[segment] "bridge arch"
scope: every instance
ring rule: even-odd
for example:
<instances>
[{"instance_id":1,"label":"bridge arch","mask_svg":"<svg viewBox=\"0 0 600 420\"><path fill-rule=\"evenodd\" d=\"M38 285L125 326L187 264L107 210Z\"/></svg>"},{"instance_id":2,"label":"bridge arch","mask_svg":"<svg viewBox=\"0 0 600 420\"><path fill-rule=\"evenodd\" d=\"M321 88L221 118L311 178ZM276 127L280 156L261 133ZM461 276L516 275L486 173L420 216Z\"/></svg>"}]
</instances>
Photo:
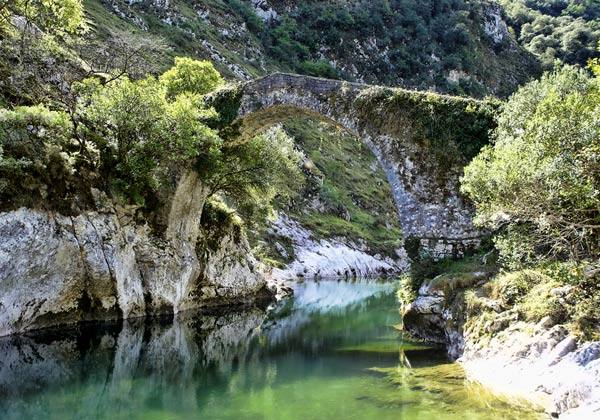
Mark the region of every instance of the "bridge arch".
<instances>
[{"instance_id":1,"label":"bridge arch","mask_svg":"<svg viewBox=\"0 0 600 420\"><path fill-rule=\"evenodd\" d=\"M478 244L483 233L472 225L473 206L459 191L459 180L463 168L488 140L488 131L494 127L494 103L425 92L419 92L296 75L277 73L247 82L231 92L228 102L234 106L229 127L239 136L249 136L299 113L331 121L355 134L368 146L384 169L392 190L404 238L415 238L421 247L437 258L449 255L459 255Z\"/></svg>"}]
</instances>

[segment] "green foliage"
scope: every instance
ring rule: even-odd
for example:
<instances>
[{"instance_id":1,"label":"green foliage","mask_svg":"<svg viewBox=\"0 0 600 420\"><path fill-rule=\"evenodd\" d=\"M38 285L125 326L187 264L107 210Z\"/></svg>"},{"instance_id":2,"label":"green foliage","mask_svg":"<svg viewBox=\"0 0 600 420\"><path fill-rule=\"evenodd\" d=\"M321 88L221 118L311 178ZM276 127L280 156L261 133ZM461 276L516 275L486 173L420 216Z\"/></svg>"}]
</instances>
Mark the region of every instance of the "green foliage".
<instances>
[{"instance_id":1,"label":"green foliage","mask_svg":"<svg viewBox=\"0 0 600 420\"><path fill-rule=\"evenodd\" d=\"M530 292L534 286L544 283L550 283L552 279L537 271L533 270L524 270L522 271L509 272L498 276L490 285L492 298L500 300L505 307L510 307L520 302L522 298Z\"/></svg>"},{"instance_id":2,"label":"green foliage","mask_svg":"<svg viewBox=\"0 0 600 420\"><path fill-rule=\"evenodd\" d=\"M281 198L300 188L299 155L294 149L291 139L280 130L273 130L246 141L224 141L216 130L207 126L221 120L214 109L206 105L204 94L222 80L211 64L178 59L176 66L159 78L151 77L135 81L123 76L107 82L92 77L74 84L73 101L67 112L50 110L41 106L16 108L12 111L2 110L0 114L0 192L3 208L25 205L73 203L74 198L85 197L91 187L101 188L126 201L145 205L145 210L152 210L170 196L180 173L188 169L196 169L210 196L220 195L235 205L236 209L251 220L263 218L270 213L270 203L278 193ZM20 192L21 185L27 188L28 194ZM80 200L77 205L85 205L85 200Z\"/></svg>"},{"instance_id":3,"label":"green foliage","mask_svg":"<svg viewBox=\"0 0 600 420\"><path fill-rule=\"evenodd\" d=\"M0 109L0 203L5 207L35 206L44 200L54 201L61 209L68 195L70 185L73 181L72 175L74 154L70 153L72 125L66 113L49 110L41 105L32 107L18 107L13 110Z\"/></svg>"},{"instance_id":4,"label":"green foliage","mask_svg":"<svg viewBox=\"0 0 600 420\"><path fill-rule=\"evenodd\" d=\"M306 180L303 196L307 197L306 201L295 200L291 206L284 206L287 212L319 237L343 237L359 242L365 242L372 252L395 256L394 250L400 246L402 235L397 216L397 212L387 180L375 157L361 141L335 127L311 118L294 118L284 122L284 128L304 152L306 156L303 168ZM319 209L312 208L316 199L321 204Z\"/></svg>"},{"instance_id":5,"label":"green foliage","mask_svg":"<svg viewBox=\"0 0 600 420\"><path fill-rule=\"evenodd\" d=\"M402 309L415 300L417 298L417 294L420 284L415 284L413 277L408 274L400 275L399 285L397 293L397 297L400 304Z\"/></svg>"},{"instance_id":6,"label":"green foliage","mask_svg":"<svg viewBox=\"0 0 600 420\"><path fill-rule=\"evenodd\" d=\"M222 132L227 129L232 130L230 126L237 117L243 92L241 84L229 84L207 95L205 99L209 105L213 107L217 112L217 118L206 122L212 128L218 129Z\"/></svg>"},{"instance_id":7,"label":"green foliage","mask_svg":"<svg viewBox=\"0 0 600 420\"><path fill-rule=\"evenodd\" d=\"M25 19L31 30L36 27L54 35L62 35L75 33L82 25L84 16L82 2L81 0L11 0L0 5L0 31L11 31L15 30L15 26L12 20L12 16L19 16Z\"/></svg>"},{"instance_id":8,"label":"green foliage","mask_svg":"<svg viewBox=\"0 0 600 420\"><path fill-rule=\"evenodd\" d=\"M295 150L293 141L282 129L274 128L257 136L250 141L225 143L222 150L223 158L207 170L200 165L197 169L203 176L211 189L212 193L222 192L228 195L235 203L237 208L245 218L246 222L254 222L263 220L272 212L271 204L276 195L280 201L289 201L300 189L303 182L299 169L301 155Z\"/></svg>"},{"instance_id":9,"label":"green foliage","mask_svg":"<svg viewBox=\"0 0 600 420\"><path fill-rule=\"evenodd\" d=\"M100 170L109 177L113 188L140 203L148 193L156 191L174 167L183 166L194 159L205 161L217 159L221 142L216 133L201 122L212 111L202 109L202 100L196 95L186 93L179 95L172 101L167 100L167 87L153 77L133 82L127 78L122 78L106 85L101 85L93 80L86 81L80 88L83 93L81 115L86 123L86 129L83 135L90 138L100 152Z\"/></svg>"},{"instance_id":10,"label":"green foliage","mask_svg":"<svg viewBox=\"0 0 600 420\"><path fill-rule=\"evenodd\" d=\"M469 10L469 6L459 1L452 0L416 2L412 0L380 0L376 1L360 1L351 3L339 1L302 4L279 22L274 22L267 34L267 40L271 53L297 71L310 70L305 63L307 59L317 57L321 46L326 45L335 55L343 52L353 40L375 36L378 49L389 49L388 61L369 63L377 74L385 79L387 72L400 72L399 77L411 77L431 64L431 53L443 56L448 52L457 54L460 58L457 63L460 67L462 59L466 57L470 35L463 13Z\"/></svg>"},{"instance_id":11,"label":"green foliage","mask_svg":"<svg viewBox=\"0 0 600 420\"><path fill-rule=\"evenodd\" d=\"M596 46L600 37L600 6L593 0L586 0L573 2L540 0L503 0L499 2L505 7L510 23L514 28L520 43L540 59L546 69L551 69L557 59L568 64L574 64L585 65L588 59L594 55Z\"/></svg>"},{"instance_id":12,"label":"green foliage","mask_svg":"<svg viewBox=\"0 0 600 420\"><path fill-rule=\"evenodd\" d=\"M566 308L562 305L560 297L552 291L561 285L556 282L552 280L540 283L532 287L528 294L522 300L518 308L527 321L537 322L546 316L550 316L556 323L564 320L566 315Z\"/></svg>"},{"instance_id":13,"label":"green foliage","mask_svg":"<svg viewBox=\"0 0 600 420\"><path fill-rule=\"evenodd\" d=\"M476 224L496 230L503 230L497 242L501 255L515 267L532 259L553 257L578 259L599 255L598 242L600 231L599 195L600 187L600 93L598 79L590 78L584 71L565 67L523 87L508 102L499 118L493 146L486 146L465 170L461 190L471 197L477 206Z\"/></svg>"},{"instance_id":14,"label":"green foliage","mask_svg":"<svg viewBox=\"0 0 600 420\"><path fill-rule=\"evenodd\" d=\"M600 324L600 317L597 309L600 302L600 286L598 282L600 269L595 263L589 261L578 263L571 261L562 263L555 262L543 264L530 269L502 273L498 275L481 290L471 292L469 301L472 306L481 306L479 296L484 296L498 301L504 310L515 309L518 313L520 318L527 321L536 322L548 315L554 323L569 323L575 332L588 339L597 338ZM476 318L483 314L479 311L470 313Z\"/></svg>"},{"instance_id":15,"label":"green foliage","mask_svg":"<svg viewBox=\"0 0 600 420\"><path fill-rule=\"evenodd\" d=\"M174 66L160 76L160 82L166 89L168 98L173 98L180 94L185 93L201 95L207 94L223 84L223 80L221 76L209 61L200 61L185 57L176 57Z\"/></svg>"}]
</instances>

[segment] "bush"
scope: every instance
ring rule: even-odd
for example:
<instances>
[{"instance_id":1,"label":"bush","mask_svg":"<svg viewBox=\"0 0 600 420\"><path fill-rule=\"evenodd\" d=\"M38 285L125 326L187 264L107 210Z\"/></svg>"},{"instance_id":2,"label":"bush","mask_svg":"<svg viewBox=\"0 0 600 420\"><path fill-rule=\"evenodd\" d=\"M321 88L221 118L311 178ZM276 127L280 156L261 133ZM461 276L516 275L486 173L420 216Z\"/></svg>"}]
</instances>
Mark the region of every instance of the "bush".
<instances>
[{"instance_id":1,"label":"bush","mask_svg":"<svg viewBox=\"0 0 600 420\"><path fill-rule=\"evenodd\" d=\"M202 95L207 94L223 84L223 80L221 76L209 61L200 61L185 57L176 57L174 66L160 76L160 82L166 89L166 95L171 99L182 93L186 93Z\"/></svg>"},{"instance_id":2,"label":"bush","mask_svg":"<svg viewBox=\"0 0 600 420\"><path fill-rule=\"evenodd\" d=\"M60 204L67 198L69 186L72 180L74 153L70 153L72 144L71 140L72 126L67 114L50 110L42 105L31 107L18 107L13 110L0 110L0 202L3 207L35 206L41 204L43 200L52 200Z\"/></svg>"},{"instance_id":3,"label":"bush","mask_svg":"<svg viewBox=\"0 0 600 420\"><path fill-rule=\"evenodd\" d=\"M477 293L481 293L485 296L499 301L503 309L516 309L522 319L531 322L536 322L549 315L554 323L566 323L570 325L575 333L587 339L598 339L600 332L600 313L598 309L600 302L600 266L595 262L588 261L580 263L570 261L561 263L557 262L545 263L530 269L503 273L498 275ZM473 309L470 313L475 317L479 316L476 309L481 305L481 300L475 292L471 291L465 295L467 304Z\"/></svg>"},{"instance_id":4,"label":"bush","mask_svg":"<svg viewBox=\"0 0 600 420\"><path fill-rule=\"evenodd\" d=\"M461 190L475 202L477 210L475 223L501 233L496 241L502 257L514 267L534 263L538 259L567 258L578 260L599 256L600 226L600 128L598 117L600 106L600 82L582 70L567 66L521 88L506 104L498 120L494 144L483 148L481 153L465 168Z\"/></svg>"},{"instance_id":5,"label":"bush","mask_svg":"<svg viewBox=\"0 0 600 420\"><path fill-rule=\"evenodd\" d=\"M305 61L300 64L298 68L299 72L310 76L321 77L333 79L339 78L339 74L337 70L328 62L324 60L318 61Z\"/></svg>"},{"instance_id":6,"label":"bush","mask_svg":"<svg viewBox=\"0 0 600 420\"><path fill-rule=\"evenodd\" d=\"M518 307L519 312L527 321L536 322L540 320L546 316L550 316L554 322L560 322L566 319L566 309L562 303L560 297L556 294L552 293L552 290L562 285L555 280L551 280L534 285L528 293L523 298Z\"/></svg>"}]
</instances>

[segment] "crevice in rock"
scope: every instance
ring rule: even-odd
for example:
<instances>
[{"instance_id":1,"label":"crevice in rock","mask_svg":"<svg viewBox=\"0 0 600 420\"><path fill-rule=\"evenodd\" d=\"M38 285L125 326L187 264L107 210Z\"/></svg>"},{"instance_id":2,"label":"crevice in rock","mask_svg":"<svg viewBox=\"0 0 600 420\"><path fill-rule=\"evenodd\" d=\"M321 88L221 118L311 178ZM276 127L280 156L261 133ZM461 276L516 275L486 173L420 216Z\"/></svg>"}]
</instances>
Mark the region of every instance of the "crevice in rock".
<instances>
[{"instance_id":1,"label":"crevice in rock","mask_svg":"<svg viewBox=\"0 0 600 420\"><path fill-rule=\"evenodd\" d=\"M96 238L101 251L108 270L110 274L112 280L116 282L116 278L108 259L104 247L104 242L103 238L101 238L99 233L96 227L92 221L87 215L88 214L84 214L84 216L88 222L92 227L93 228L96 235Z\"/></svg>"}]
</instances>

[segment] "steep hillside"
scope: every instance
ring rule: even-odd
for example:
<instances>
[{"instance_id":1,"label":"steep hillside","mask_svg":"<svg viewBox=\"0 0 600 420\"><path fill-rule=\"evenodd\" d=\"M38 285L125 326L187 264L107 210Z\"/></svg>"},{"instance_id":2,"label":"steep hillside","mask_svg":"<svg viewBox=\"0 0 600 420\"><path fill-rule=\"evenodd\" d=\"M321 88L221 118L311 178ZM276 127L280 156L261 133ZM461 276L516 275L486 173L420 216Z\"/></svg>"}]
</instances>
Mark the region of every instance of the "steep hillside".
<instances>
[{"instance_id":1,"label":"steep hillside","mask_svg":"<svg viewBox=\"0 0 600 420\"><path fill-rule=\"evenodd\" d=\"M504 7L508 22L518 41L521 45L537 57L546 69L551 69L555 64L555 59L565 63L585 66L590 58L597 55L596 48L600 39L600 3L596 0L499 0L500 4Z\"/></svg>"},{"instance_id":2,"label":"steep hillside","mask_svg":"<svg viewBox=\"0 0 600 420\"><path fill-rule=\"evenodd\" d=\"M139 31L161 37L170 48L157 63L159 68L168 66L172 55L187 55L210 59L216 63L220 71L229 78L245 79L279 70L371 83L401 86L478 96L489 94L506 96L540 70L537 61L515 42L504 21L499 6L486 1L436 0L422 1L404 0L352 1L346 0L305 2L274 0L208 0L204 1L176 0L129 1L125 0L86 0L84 4L96 37L106 38L112 30Z\"/></svg>"}]
</instances>

